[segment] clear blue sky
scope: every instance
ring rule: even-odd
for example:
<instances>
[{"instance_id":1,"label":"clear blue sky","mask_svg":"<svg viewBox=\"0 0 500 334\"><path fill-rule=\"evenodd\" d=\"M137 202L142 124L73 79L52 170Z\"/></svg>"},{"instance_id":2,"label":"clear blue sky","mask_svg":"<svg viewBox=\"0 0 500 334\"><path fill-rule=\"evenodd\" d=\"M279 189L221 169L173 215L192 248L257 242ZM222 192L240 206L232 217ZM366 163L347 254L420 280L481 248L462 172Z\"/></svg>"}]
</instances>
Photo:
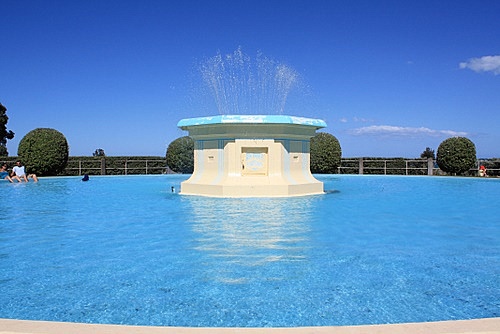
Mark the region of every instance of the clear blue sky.
<instances>
[{"instance_id":1,"label":"clear blue sky","mask_svg":"<svg viewBox=\"0 0 500 334\"><path fill-rule=\"evenodd\" d=\"M70 155L91 155L96 148L103 148L107 155L164 155L170 141L187 134L175 126L183 118L218 114L214 100L197 97L201 84L198 68L202 62L218 53L231 55L238 47L253 57L257 52L288 65L299 73L301 85L291 92L284 114L324 119L329 126L323 130L336 136L341 144L344 156L418 157L427 146L435 150L443 140L455 135L466 136L475 143L479 157L500 157L500 0L431 1L427 0L362 1L310 0L194 1L136 0L35 1L3 0L0 4L0 102L7 107L8 126L17 136L7 144L10 155L16 155L19 141L31 130L41 127L55 128L65 135L70 145Z\"/></svg>"}]
</instances>

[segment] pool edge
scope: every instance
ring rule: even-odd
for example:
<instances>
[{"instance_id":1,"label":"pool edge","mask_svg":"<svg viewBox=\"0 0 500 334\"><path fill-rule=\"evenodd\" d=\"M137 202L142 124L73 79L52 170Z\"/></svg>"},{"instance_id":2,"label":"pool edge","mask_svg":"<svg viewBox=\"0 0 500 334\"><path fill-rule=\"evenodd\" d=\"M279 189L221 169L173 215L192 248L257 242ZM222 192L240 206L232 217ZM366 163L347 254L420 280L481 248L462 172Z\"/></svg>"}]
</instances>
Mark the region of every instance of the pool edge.
<instances>
[{"instance_id":1,"label":"pool edge","mask_svg":"<svg viewBox=\"0 0 500 334\"><path fill-rule=\"evenodd\" d=\"M431 333L470 333L485 334L500 333L500 317L490 318L467 320L448 321L378 325L346 326L276 328L224 328L216 327L212 328L184 327L135 326L60 322L5 319L0 319L0 334L65 334L69 333L74 334L106 333L111 334L135 334L178 333L183 334L239 333L244 334L263 333L270 334L279 333L288 334L311 333L331 333L338 334L361 333L371 334L380 333L402 334Z\"/></svg>"}]
</instances>

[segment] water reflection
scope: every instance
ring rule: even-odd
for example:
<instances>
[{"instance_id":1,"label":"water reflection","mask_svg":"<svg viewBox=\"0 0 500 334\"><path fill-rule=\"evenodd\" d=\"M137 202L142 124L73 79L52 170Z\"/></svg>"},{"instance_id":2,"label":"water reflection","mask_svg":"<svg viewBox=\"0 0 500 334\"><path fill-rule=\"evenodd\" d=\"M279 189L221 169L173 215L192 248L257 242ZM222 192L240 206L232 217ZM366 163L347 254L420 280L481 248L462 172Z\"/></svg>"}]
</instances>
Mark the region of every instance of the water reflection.
<instances>
[{"instance_id":1,"label":"water reflection","mask_svg":"<svg viewBox=\"0 0 500 334\"><path fill-rule=\"evenodd\" d=\"M310 246L310 241L308 235L311 215L311 198L275 199L231 199L187 197L188 202L192 209L191 226L195 233L194 248L202 254L202 265L206 279L230 283L243 283L256 280L280 280L290 276L290 270L294 270L298 264L307 260L307 251Z\"/></svg>"}]
</instances>

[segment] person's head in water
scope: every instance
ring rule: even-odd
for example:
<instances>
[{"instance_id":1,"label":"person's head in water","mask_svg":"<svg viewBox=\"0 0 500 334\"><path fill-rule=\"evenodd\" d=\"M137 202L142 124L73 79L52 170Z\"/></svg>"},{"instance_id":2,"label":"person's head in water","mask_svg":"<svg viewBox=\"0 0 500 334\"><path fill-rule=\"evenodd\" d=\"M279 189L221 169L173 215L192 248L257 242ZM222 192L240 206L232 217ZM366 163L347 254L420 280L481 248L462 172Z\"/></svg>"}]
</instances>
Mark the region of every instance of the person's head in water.
<instances>
[{"instance_id":1,"label":"person's head in water","mask_svg":"<svg viewBox=\"0 0 500 334\"><path fill-rule=\"evenodd\" d=\"M89 177L88 174L84 174L84 178L83 176L82 181L89 181Z\"/></svg>"}]
</instances>

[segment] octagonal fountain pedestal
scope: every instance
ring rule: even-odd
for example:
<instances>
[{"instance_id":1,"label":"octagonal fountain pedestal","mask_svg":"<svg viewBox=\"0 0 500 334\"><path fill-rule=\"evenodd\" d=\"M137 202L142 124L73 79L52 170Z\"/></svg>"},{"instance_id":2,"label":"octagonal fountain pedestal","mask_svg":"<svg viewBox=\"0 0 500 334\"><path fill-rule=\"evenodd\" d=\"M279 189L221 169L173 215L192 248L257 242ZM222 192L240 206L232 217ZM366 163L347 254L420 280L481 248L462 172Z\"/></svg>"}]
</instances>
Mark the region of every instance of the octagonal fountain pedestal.
<instances>
[{"instance_id":1,"label":"octagonal fountain pedestal","mask_svg":"<svg viewBox=\"0 0 500 334\"><path fill-rule=\"evenodd\" d=\"M178 127L189 132L194 141L194 172L189 179L181 183L181 194L217 197L280 197L324 194L323 183L315 179L310 172L310 138L316 135L316 130L327 126L323 120L281 115L219 115L221 116L190 118L179 121Z\"/></svg>"}]
</instances>

